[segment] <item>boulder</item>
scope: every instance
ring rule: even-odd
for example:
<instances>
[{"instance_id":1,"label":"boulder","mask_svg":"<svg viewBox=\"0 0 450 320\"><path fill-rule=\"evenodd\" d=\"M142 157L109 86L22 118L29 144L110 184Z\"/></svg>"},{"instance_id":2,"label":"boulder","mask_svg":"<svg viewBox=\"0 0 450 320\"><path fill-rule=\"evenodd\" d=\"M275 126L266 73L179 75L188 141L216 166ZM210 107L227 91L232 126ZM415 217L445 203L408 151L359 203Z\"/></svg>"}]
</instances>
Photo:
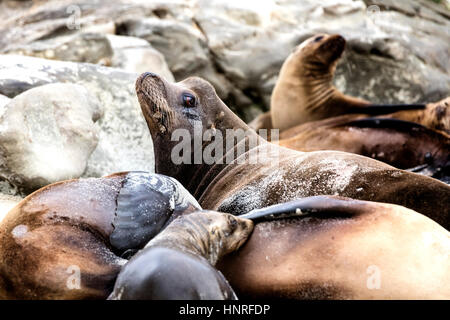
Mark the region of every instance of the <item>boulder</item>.
<instances>
[{"instance_id":1,"label":"boulder","mask_svg":"<svg viewBox=\"0 0 450 320\"><path fill-rule=\"evenodd\" d=\"M23 198L15 196L0 194L0 223L1 223L3 219L11 209L15 207L22 199Z\"/></svg>"},{"instance_id":2,"label":"boulder","mask_svg":"<svg viewBox=\"0 0 450 320\"><path fill-rule=\"evenodd\" d=\"M4 108L7 103L9 103L9 102L11 99L3 95L0 95L0 118L3 113L5 109L6 108Z\"/></svg>"},{"instance_id":3,"label":"boulder","mask_svg":"<svg viewBox=\"0 0 450 320\"><path fill-rule=\"evenodd\" d=\"M116 69L85 63L77 63L56 61L16 55L0 55L0 93L9 97L13 97L31 88L45 84L58 82L80 84L98 100L104 115L95 123L99 127L98 142L97 146L89 158L83 177L98 177L121 171L154 171L153 145L149 131L142 115L135 91L135 84L138 74L126 72Z\"/></svg>"},{"instance_id":4,"label":"boulder","mask_svg":"<svg viewBox=\"0 0 450 320\"><path fill-rule=\"evenodd\" d=\"M98 139L98 129L94 124L101 115L101 110L97 101L86 89L79 85L71 84L54 83L41 86L31 89L17 96L6 105L4 113L0 118L0 174L2 178L24 190L31 191L54 182L80 177L86 168L88 158L97 145Z\"/></svg>"},{"instance_id":5,"label":"boulder","mask_svg":"<svg viewBox=\"0 0 450 320\"><path fill-rule=\"evenodd\" d=\"M255 110L268 110L270 96L282 63L294 47L306 38L319 32L340 33L349 40L346 54L339 64L335 84L346 93L378 102L393 103L407 103L436 101L450 95L450 52L449 47L450 11L443 5L439 5L430 0L393 1L389 0L262 0L257 2L237 0L193 0L187 1L177 0L165 1L121 0L85 2L70 0L38 2L31 9L29 2L25 1L21 12L14 8L10 18L0 23L0 52L7 52L12 45L29 45L33 43L76 33L91 32L137 37L145 40L164 56L170 70L177 81L190 76L202 76L214 85L220 97L247 121L255 114ZM118 48L112 65L132 71L142 72L135 61L152 60L153 54L149 49L137 48L123 50ZM74 4L82 14L77 16L66 10Z\"/></svg>"},{"instance_id":6,"label":"boulder","mask_svg":"<svg viewBox=\"0 0 450 320\"><path fill-rule=\"evenodd\" d=\"M9 46L5 53L14 54L18 54L48 59L65 61L84 62L106 65L111 65L111 60L113 55L113 51L108 38L104 35L96 33L78 33L70 35L66 35L48 39L36 41L29 44L25 44L14 46Z\"/></svg>"},{"instance_id":7,"label":"boulder","mask_svg":"<svg viewBox=\"0 0 450 320\"><path fill-rule=\"evenodd\" d=\"M138 73L138 74L149 71L161 75L167 80L172 82L175 81L174 77L169 69L169 68L163 55L158 51L150 46L150 44L145 40L133 37L112 35L108 35L107 37L113 51L113 55L111 65L114 67L122 69L128 72Z\"/></svg>"}]
</instances>

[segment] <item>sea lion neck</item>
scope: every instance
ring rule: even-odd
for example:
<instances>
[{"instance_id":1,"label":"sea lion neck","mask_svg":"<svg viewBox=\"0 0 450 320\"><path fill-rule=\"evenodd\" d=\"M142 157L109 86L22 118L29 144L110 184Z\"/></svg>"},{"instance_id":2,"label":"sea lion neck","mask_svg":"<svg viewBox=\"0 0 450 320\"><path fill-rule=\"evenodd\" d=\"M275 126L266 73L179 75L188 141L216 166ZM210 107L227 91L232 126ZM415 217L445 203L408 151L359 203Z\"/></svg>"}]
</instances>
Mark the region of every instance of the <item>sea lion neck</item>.
<instances>
[{"instance_id":1,"label":"sea lion neck","mask_svg":"<svg viewBox=\"0 0 450 320\"><path fill-rule=\"evenodd\" d=\"M155 159L155 172L175 178L190 192L197 198L201 196L201 192L230 161L230 154L235 152L245 139L256 142L252 144L247 144L246 152L265 141L252 130L220 100L211 84L200 78L190 78L178 83L169 83L157 75L145 73L136 80L136 89L142 111L147 122L153 140Z\"/></svg>"}]
</instances>

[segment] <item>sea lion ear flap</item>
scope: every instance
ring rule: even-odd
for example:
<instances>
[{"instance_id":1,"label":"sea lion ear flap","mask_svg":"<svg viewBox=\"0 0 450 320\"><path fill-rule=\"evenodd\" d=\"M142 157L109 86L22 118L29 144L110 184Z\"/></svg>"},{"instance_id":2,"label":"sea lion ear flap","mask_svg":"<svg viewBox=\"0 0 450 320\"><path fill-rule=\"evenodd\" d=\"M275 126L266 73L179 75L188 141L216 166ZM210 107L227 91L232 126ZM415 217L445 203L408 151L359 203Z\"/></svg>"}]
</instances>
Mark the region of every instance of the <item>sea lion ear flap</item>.
<instances>
[{"instance_id":1,"label":"sea lion ear flap","mask_svg":"<svg viewBox=\"0 0 450 320\"><path fill-rule=\"evenodd\" d=\"M112 222L114 229L110 236L110 243L118 252L123 252L129 249L137 249L141 248L150 240L160 232L171 218L175 211L183 210L183 208L187 208L195 201L194 205L198 205L197 201L191 199L186 195L182 191L179 186L175 184L171 178L161 175L142 172L129 172L125 178L117 198L117 204L115 216Z\"/></svg>"}]
</instances>

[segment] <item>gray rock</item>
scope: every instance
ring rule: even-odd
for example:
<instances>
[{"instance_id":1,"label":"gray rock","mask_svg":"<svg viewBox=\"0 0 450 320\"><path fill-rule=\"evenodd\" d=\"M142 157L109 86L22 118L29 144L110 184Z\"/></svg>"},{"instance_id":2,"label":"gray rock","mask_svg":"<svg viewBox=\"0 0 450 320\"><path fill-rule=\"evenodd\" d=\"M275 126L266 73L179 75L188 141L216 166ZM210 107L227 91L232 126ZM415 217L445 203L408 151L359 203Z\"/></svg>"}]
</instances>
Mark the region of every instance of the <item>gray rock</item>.
<instances>
[{"instance_id":1,"label":"gray rock","mask_svg":"<svg viewBox=\"0 0 450 320\"><path fill-rule=\"evenodd\" d=\"M16 206L23 198L22 197L0 194L0 224L4 218L10 210Z\"/></svg>"},{"instance_id":2,"label":"gray rock","mask_svg":"<svg viewBox=\"0 0 450 320\"><path fill-rule=\"evenodd\" d=\"M209 51L207 40L202 32L194 24L170 19L148 18L137 20L133 19L122 22L122 27L125 28L128 35L145 39L156 49L163 54L172 73L177 80L182 80L190 76L199 76L205 78L213 84L218 94L223 98L227 98L230 94L232 90L232 84L217 70Z\"/></svg>"},{"instance_id":3,"label":"gray rock","mask_svg":"<svg viewBox=\"0 0 450 320\"><path fill-rule=\"evenodd\" d=\"M247 5L237 1L221 1L212 3L202 0L195 14L195 18L206 36L216 62L224 71L226 76L240 91L245 92L254 104L262 104L265 110L269 108L270 96L282 63L296 44L318 32L339 33L348 39L349 43L346 54L339 64L335 84L345 93L379 102L391 103L406 102L427 102L440 100L450 94L450 57L449 40L450 20L439 13L434 19L424 17L423 11L425 7L421 6L422 11L416 12L414 8L418 7L418 1L412 1L402 5L398 3L394 11L389 11L384 7L379 7L380 11L373 14L362 1L331 0L327 2L283 0L275 2L269 0L260 2L257 6ZM253 17L251 23L235 16ZM236 15L236 10L242 13Z\"/></svg>"},{"instance_id":4,"label":"gray rock","mask_svg":"<svg viewBox=\"0 0 450 320\"><path fill-rule=\"evenodd\" d=\"M66 35L48 39L36 41L25 45L9 46L5 53L14 54L18 54L48 59L66 61L94 63L106 65L111 65L111 60L113 55L113 51L111 47L110 42L105 35L93 33L77 33L72 35Z\"/></svg>"},{"instance_id":5,"label":"gray rock","mask_svg":"<svg viewBox=\"0 0 450 320\"><path fill-rule=\"evenodd\" d=\"M145 39L155 49L163 54L176 81L195 75L203 77L213 83L220 97L247 121L255 108L269 109L270 95L282 63L294 46L306 38L318 32L339 33L348 39L349 45L344 59L340 63L335 84L346 93L380 102L419 102L437 100L449 95L450 78L450 10L429 0L396 1L386 0L329 0L325 1L307 0L263 0L256 2L238 0L142 1L121 0L84 2L71 0L41 2L28 11L29 4L25 4L22 12L0 23L0 52L6 52L11 45L29 45L35 42L71 34L90 31L112 33ZM133 62L147 57L147 50L131 49L123 57L114 61L113 65L135 71ZM82 13L77 22L80 28L72 28L72 16L66 9L73 4L77 4Z\"/></svg>"},{"instance_id":6,"label":"gray rock","mask_svg":"<svg viewBox=\"0 0 450 320\"><path fill-rule=\"evenodd\" d=\"M175 80L167 64L163 55L158 51L150 46L150 44L145 40L138 38L124 36L108 35L107 37L113 50L112 65L114 67L122 69L128 72L141 73L149 71L161 75L167 80L172 82Z\"/></svg>"},{"instance_id":7,"label":"gray rock","mask_svg":"<svg viewBox=\"0 0 450 320\"><path fill-rule=\"evenodd\" d=\"M9 103L9 102L11 99L3 95L0 95L0 118L3 113L5 109L6 108L4 108L7 103Z\"/></svg>"},{"instance_id":8,"label":"gray rock","mask_svg":"<svg viewBox=\"0 0 450 320\"><path fill-rule=\"evenodd\" d=\"M23 190L31 191L54 182L80 177L85 170L89 156L96 147L98 139L98 128L93 124L101 115L101 110L96 100L81 85L56 83L45 85L31 89L17 96L6 105L6 110L0 118L0 175L4 179Z\"/></svg>"},{"instance_id":9,"label":"gray rock","mask_svg":"<svg viewBox=\"0 0 450 320\"><path fill-rule=\"evenodd\" d=\"M84 177L97 177L121 171L140 170L154 172L154 162L152 141L135 93L135 84L138 74L124 72L118 69L104 67L91 64L81 63L62 62L22 56L6 55L0 55L0 94L12 97L30 88L48 83L63 82L80 84L99 100L104 113L97 123L100 129L98 145L91 155L88 162Z\"/></svg>"}]
</instances>

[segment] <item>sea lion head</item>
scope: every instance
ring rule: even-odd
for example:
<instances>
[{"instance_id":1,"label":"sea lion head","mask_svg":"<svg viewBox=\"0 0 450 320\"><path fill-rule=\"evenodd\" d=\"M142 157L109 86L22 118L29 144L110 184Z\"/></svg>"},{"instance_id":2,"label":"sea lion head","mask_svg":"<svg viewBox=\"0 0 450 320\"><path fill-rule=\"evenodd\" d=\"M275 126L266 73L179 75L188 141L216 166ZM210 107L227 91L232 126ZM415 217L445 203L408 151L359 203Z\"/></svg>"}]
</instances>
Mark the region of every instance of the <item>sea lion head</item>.
<instances>
[{"instance_id":1,"label":"sea lion head","mask_svg":"<svg viewBox=\"0 0 450 320\"><path fill-rule=\"evenodd\" d=\"M141 108L150 130L153 137L169 134L175 129L180 128L184 128L192 132L194 128L198 125L205 127L211 126L217 119L222 110L227 108L217 95L213 86L208 82L198 77L191 77L177 83L170 83L161 77L153 73L146 72L139 77L136 82L136 91Z\"/></svg>"},{"instance_id":2,"label":"sea lion head","mask_svg":"<svg viewBox=\"0 0 450 320\"><path fill-rule=\"evenodd\" d=\"M253 223L251 220L234 216L230 214L206 210L201 210L176 218L167 228L148 243L145 248L159 246L172 247L204 257L213 265L222 257L229 253L238 250L246 241L253 229Z\"/></svg>"},{"instance_id":3,"label":"sea lion head","mask_svg":"<svg viewBox=\"0 0 450 320\"><path fill-rule=\"evenodd\" d=\"M432 128L443 131L450 134L450 97L448 97L436 103L431 103L427 105L424 115L425 119L422 120L425 125Z\"/></svg>"},{"instance_id":4,"label":"sea lion head","mask_svg":"<svg viewBox=\"0 0 450 320\"><path fill-rule=\"evenodd\" d=\"M302 70L306 71L311 70L328 70L333 72L339 58L341 57L346 45L346 40L341 36L337 34L333 35L322 34L318 34L306 40L296 47L286 62L293 64L293 67L301 72Z\"/></svg>"},{"instance_id":5,"label":"sea lion head","mask_svg":"<svg viewBox=\"0 0 450 320\"><path fill-rule=\"evenodd\" d=\"M198 214L204 216L200 218L205 220L204 224L208 229L210 236L210 241L225 244L222 248L221 256L228 254L240 248L246 241L253 229L253 222L248 219L242 218L226 213L211 211L203 211Z\"/></svg>"},{"instance_id":6,"label":"sea lion head","mask_svg":"<svg viewBox=\"0 0 450 320\"><path fill-rule=\"evenodd\" d=\"M207 130L221 130L224 135L226 129L231 128L243 127L248 128L243 121L233 114L217 95L213 86L208 82L198 77L191 77L177 83L170 83L161 77L153 73L147 72L139 76L136 82L136 90L141 109L146 120L152 137L155 151L156 172L166 174L176 178L183 183L183 178L179 179L177 173L182 171L181 166L175 166L170 155L175 146L179 144L181 139L185 142L197 140L202 141L203 133ZM191 160L195 150L192 148Z\"/></svg>"}]
</instances>

